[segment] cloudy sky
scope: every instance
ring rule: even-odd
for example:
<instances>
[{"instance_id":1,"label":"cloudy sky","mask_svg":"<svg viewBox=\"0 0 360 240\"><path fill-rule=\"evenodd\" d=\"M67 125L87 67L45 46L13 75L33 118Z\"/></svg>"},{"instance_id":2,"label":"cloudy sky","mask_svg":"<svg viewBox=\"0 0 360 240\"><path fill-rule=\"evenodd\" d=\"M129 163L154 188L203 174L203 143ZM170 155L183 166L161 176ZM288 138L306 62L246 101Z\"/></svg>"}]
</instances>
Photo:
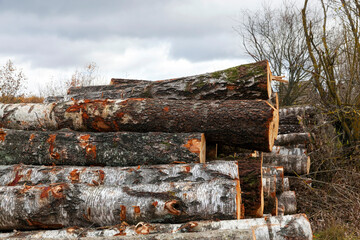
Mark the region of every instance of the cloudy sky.
<instances>
[{"instance_id":1,"label":"cloudy sky","mask_svg":"<svg viewBox=\"0 0 360 240\"><path fill-rule=\"evenodd\" d=\"M12 60L16 66L22 68L29 81L29 91L37 93L37 89L52 79L60 81L71 76L73 72L91 62L95 62L99 67L99 71L106 83L113 77L148 79L162 79L189 75L218 70L251 61L242 48L240 36L232 29L238 25L244 10L248 9L255 10L261 6L263 0L100 0L0 0L0 65L4 65L8 59Z\"/></svg>"}]
</instances>

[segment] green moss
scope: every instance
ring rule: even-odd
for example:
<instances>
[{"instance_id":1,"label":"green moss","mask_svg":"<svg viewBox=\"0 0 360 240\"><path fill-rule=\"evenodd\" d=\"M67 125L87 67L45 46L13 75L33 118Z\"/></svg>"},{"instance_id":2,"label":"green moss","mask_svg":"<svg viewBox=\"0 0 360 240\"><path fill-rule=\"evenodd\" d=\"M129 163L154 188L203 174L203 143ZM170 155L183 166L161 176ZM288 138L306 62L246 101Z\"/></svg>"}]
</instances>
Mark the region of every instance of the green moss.
<instances>
[{"instance_id":1,"label":"green moss","mask_svg":"<svg viewBox=\"0 0 360 240\"><path fill-rule=\"evenodd\" d=\"M266 74L266 71L264 71L264 67L252 64L245 64L247 65L243 65L234 67L219 71L213 72L210 77L217 78L221 78L221 76L226 75L225 80L230 83L236 83L238 80L240 75L244 75L245 76L250 77L261 74Z\"/></svg>"}]
</instances>

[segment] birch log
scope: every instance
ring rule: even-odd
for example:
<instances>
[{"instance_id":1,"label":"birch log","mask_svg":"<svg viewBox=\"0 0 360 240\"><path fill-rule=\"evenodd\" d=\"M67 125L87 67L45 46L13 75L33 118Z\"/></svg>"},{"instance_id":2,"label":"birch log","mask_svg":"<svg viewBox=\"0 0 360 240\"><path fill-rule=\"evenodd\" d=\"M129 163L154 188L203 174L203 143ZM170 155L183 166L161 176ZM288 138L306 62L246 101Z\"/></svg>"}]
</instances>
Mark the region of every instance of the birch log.
<instances>
[{"instance_id":1,"label":"birch log","mask_svg":"<svg viewBox=\"0 0 360 240\"><path fill-rule=\"evenodd\" d=\"M61 183L44 186L12 186L0 187L0 230L52 228L60 228L74 226L84 227L93 226L106 226L119 224L123 221L133 224L143 221L150 222L161 222L172 223L196 220L239 219L241 214L240 180L232 180L216 179L208 182L164 182L156 184L144 184L129 186L106 187L101 185L96 187L76 184Z\"/></svg>"},{"instance_id":2,"label":"birch log","mask_svg":"<svg viewBox=\"0 0 360 240\"><path fill-rule=\"evenodd\" d=\"M283 209L284 214L292 214L296 213L297 207L296 196L295 191L286 191L282 193L281 193L278 198L279 200L279 208Z\"/></svg>"},{"instance_id":3,"label":"birch log","mask_svg":"<svg viewBox=\"0 0 360 240\"><path fill-rule=\"evenodd\" d=\"M269 65L267 61L263 61L254 63L242 65L219 71L199 75L159 81L131 80L123 81L123 84L96 86L77 87L68 89L68 99L73 98L77 100L84 99L112 99L135 98L150 98L180 100L193 99L200 100L249 99L261 99L268 100L271 95L271 82Z\"/></svg>"},{"instance_id":4,"label":"birch log","mask_svg":"<svg viewBox=\"0 0 360 240\"><path fill-rule=\"evenodd\" d=\"M158 224L140 223L135 226L131 225L121 225L98 229L94 229L74 227L66 229L58 230L38 231L24 232L0 233L0 238L19 238L24 239L59 238L63 239L68 238L95 237L111 237L116 235L118 237L134 236L135 237L146 236L150 237L156 234L166 234L169 236L177 236L176 234L192 233L214 231L251 231L255 239L268 240L276 239L283 240L288 239L311 240L313 237L310 223L305 214L299 214L295 215L290 215L279 217L271 217L236 220L210 221L206 221L190 222L182 224Z\"/></svg>"},{"instance_id":5,"label":"birch log","mask_svg":"<svg viewBox=\"0 0 360 240\"><path fill-rule=\"evenodd\" d=\"M258 100L248 101L244 100L212 101L196 101L186 100L182 101L151 99L129 99L125 100L91 100L46 104L0 104L0 125L6 128L29 130L52 130L66 128L81 131L88 131L107 132L114 131L147 132L200 132L205 133L207 141L237 144L243 147L267 152L271 151L278 126L277 110L266 101Z\"/></svg>"},{"instance_id":6,"label":"birch log","mask_svg":"<svg viewBox=\"0 0 360 240\"><path fill-rule=\"evenodd\" d=\"M263 189L264 195L264 214L272 214L273 216L277 216L278 214L278 200L276 194L276 188L277 180L276 176L264 176L262 180Z\"/></svg>"},{"instance_id":7,"label":"birch log","mask_svg":"<svg viewBox=\"0 0 360 240\"><path fill-rule=\"evenodd\" d=\"M215 178L233 180L239 179L239 173L238 166L236 161L214 161L214 162L203 164L174 164L132 167L91 167L69 166L36 166L30 165L0 166L0 186L15 186L47 184L64 183L79 183L96 186L98 185L111 186L123 186L145 184L158 184L162 182L184 182L209 181Z\"/></svg>"},{"instance_id":8,"label":"birch log","mask_svg":"<svg viewBox=\"0 0 360 240\"><path fill-rule=\"evenodd\" d=\"M119 132L100 133L86 132L62 131L48 132L4 129L0 131L0 164L19 164L17 163L40 165L70 165L87 166L91 165L112 166L135 166L147 164L166 164L174 162L205 162L205 137L200 133L153 133Z\"/></svg>"},{"instance_id":9,"label":"birch log","mask_svg":"<svg viewBox=\"0 0 360 240\"><path fill-rule=\"evenodd\" d=\"M264 155L274 154L283 155L294 155L298 156L305 155L307 151L307 150L305 147L305 145L297 145L296 147L292 146L273 146L272 152L270 153L264 153Z\"/></svg>"},{"instance_id":10,"label":"birch log","mask_svg":"<svg viewBox=\"0 0 360 240\"><path fill-rule=\"evenodd\" d=\"M292 155L264 155L263 157L264 165L267 166L283 166L284 170L284 173L290 175L294 175L295 173L300 175L305 174L309 174L310 168L310 157L305 155L300 156Z\"/></svg>"},{"instance_id":11,"label":"birch log","mask_svg":"<svg viewBox=\"0 0 360 240\"><path fill-rule=\"evenodd\" d=\"M301 145L306 144L310 142L310 134L308 133L292 133L288 134L279 134L276 139L275 144L275 145L280 146L285 146L296 145L300 144Z\"/></svg>"},{"instance_id":12,"label":"birch log","mask_svg":"<svg viewBox=\"0 0 360 240\"><path fill-rule=\"evenodd\" d=\"M284 169L281 165L281 167L277 166L265 166L263 167L262 168L262 173L264 177L270 177L275 176L276 178L276 193L279 194L283 192L284 190Z\"/></svg>"}]
</instances>

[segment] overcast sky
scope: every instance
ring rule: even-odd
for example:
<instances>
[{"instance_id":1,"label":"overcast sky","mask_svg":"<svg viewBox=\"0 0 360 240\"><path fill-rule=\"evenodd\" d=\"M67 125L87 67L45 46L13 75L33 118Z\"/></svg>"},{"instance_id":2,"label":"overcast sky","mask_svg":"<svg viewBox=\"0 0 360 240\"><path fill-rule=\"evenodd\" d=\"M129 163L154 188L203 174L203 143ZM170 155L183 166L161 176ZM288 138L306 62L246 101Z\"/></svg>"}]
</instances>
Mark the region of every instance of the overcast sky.
<instances>
[{"instance_id":1,"label":"overcast sky","mask_svg":"<svg viewBox=\"0 0 360 240\"><path fill-rule=\"evenodd\" d=\"M263 0L100 0L0 0L0 65L4 65L8 59L12 60L16 66L22 68L29 81L29 90L36 93L39 86L52 78L60 80L70 76L73 72L91 62L95 62L99 67L100 73L108 83L112 77L146 79L163 79L177 77L218 70L252 61L244 52L241 46L241 38L232 28L238 25L243 11L247 9L255 10L261 6Z\"/></svg>"}]
</instances>

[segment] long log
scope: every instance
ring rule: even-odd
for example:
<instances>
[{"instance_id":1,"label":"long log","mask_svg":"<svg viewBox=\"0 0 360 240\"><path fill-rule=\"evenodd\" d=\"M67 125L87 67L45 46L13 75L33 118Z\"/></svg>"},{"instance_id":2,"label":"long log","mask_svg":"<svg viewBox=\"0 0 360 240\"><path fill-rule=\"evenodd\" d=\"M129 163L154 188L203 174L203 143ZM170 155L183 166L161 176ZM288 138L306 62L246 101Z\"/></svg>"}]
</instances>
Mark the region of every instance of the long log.
<instances>
[{"instance_id":1,"label":"long log","mask_svg":"<svg viewBox=\"0 0 360 240\"><path fill-rule=\"evenodd\" d=\"M116 132L102 133L84 132L64 131L48 132L4 129L0 131L0 164L16 164L20 163L38 165L70 165L87 166L91 165L112 166L134 166L148 164L168 164L174 162L205 162L205 137L200 133L148 133L126 132Z\"/></svg>"},{"instance_id":2,"label":"long log","mask_svg":"<svg viewBox=\"0 0 360 240\"><path fill-rule=\"evenodd\" d=\"M295 147L291 146L273 146L273 148L271 153L264 153L264 155L274 154L285 155L293 155L300 156L306 154L307 150L303 144L303 146L299 145Z\"/></svg>"},{"instance_id":3,"label":"long log","mask_svg":"<svg viewBox=\"0 0 360 240\"><path fill-rule=\"evenodd\" d=\"M174 223L198 220L233 219L239 219L241 214L241 194L239 180L232 180L216 179L208 182L163 182L156 184L144 184L129 186L106 187L102 186L91 186L61 183L49 185L31 186L12 186L0 187L0 230L52 228L60 228L74 226L86 227L91 226L106 226L119 224L124 221L130 224L135 224L141 221Z\"/></svg>"},{"instance_id":4,"label":"long log","mask_svg":"<svg viewBox=\"0 0 360 240\"><path fill-rule=\"evenodd\" d=\"M277 216L278 214L278 200L276 194L276 186L277 180L276 176L266 176L268 177L263 177L262 181L264 196L264 214L272 214L273 216Z\"/></svg>"},{"instance_id":5,"label":"long log","mask_svg":"<svg viewBox=\"0 0 360 240\"><path fill-rule=\"evenodd\" d=\"M201 232L206 233L210 231L221 231L238 232L251 231L255 239L269 240L274 239L278 239L283 240L288 239L311 240L313 237L310 223L305 214L298 214L296 215L288 215L280 217L272 217L234 220L212 221L206 221L190 222L182 224L156 224L140 223L135 226L131 225L121 225L112 227L97 229L72 227L67 229L57 230L40 231L22 232L0 233L0 238L14 238L29 239L33 236L38 239L45 238L59 238L98 237L110 237L115 235L118 237L140 237L145 236L150 238L156 234L167 234L167 236L178 236L178 234L191 233L197 233ZM231 239L239 239L237 238L228 238Z\"/></svg>"},{"instance_id":6,"label":"long log","mask_svg":"<svg viewBox=\"0 0 360 240\"><path fill-rule=\"evenodd\" d=\"M292 133L290 134L282 134L278 135L275 141L275 145L278 146L287 146L300 144L301 145L306 144L310 142L310 134L308 133Z\"/></svg>"},{"instance_id":7,"label":"long log","mask_svg":"<svg viewBox=\"0 0 360 240\"><path fill-rule=\"evenodd\" d=\"M192 76L158 81L130 80L123 84L95 86L91 86L71 88L68 91L68 99L73 98L77 100L84 99L109 99L136 98L146 98L169 99L183 100L188 99L204 100L255 99L261 99L268 100L271 95L271 82L269 65L267 61L261 61L259 62L242 65L219 71Z\"/></svg>"},{"instance_id":8,"label":"long log","mask_svg":"<svg viewBox=\"0 0 360 240\"><path fill-rule=\"evenodd\" d=\"M216 101L195 101L187 100L183 101L151 99L128 99L126 100L96 100L74 101L62 103L42 104L0 104L0 125L5 128L25 130L41 130L46 129L53 130L65 128L81 131L97 131L101 132L120 131L151 132L200 132L205 133L207 141L237 144L243 147L267 152L271 151L276 136L274 134L278 126L277 115L277 110L266 101L258 100L245 101L238 100Z\"/></svg>"},{"instance_id":9,"label":"long log","mask_svg":"<svg viewBox=\"0 0 360 240\"><path fill-rule=\"evenodd\" d=\"M216 161L204 164L174 164L133 167L91 167L69 166L45 166L23 165L5 166L0 164L0 186L16 186L45 184L64 183L78 183L95 186L101 185L106 186L123 186L145 184L158 184L162 182L175 182L173 181L184 182L209 181L215 178L220 179L239 179L239 173L237 161Z\"/></svg>"},{"instance_id":10,"label":"long log","mask_svg":"<svg viewBox=\"0 0 360 240\"><path fill-rule=\"evenodd\" d=\"M304 133L304 129L303 126L299 125L293 125L283 124L279 124L279 134L283 134L296 133Z\"/></svg>"},{"instance_id":11,"label":"long log","mask_svg":"<svg viewBox=\"0 0 360 240\"><path fill-rule=\"evenodd\" d=\"M242 192L242 201L244 205L244 213L245 217L249 216L250 217L262 217L264 209L264 196L262 182L262 157L247 157L245 158L237 159Z\"/></svg>"},{"instance_id":12,"label":"long log","mask_svg":"<svg viewBox=\"0 0 360 240\"><path fill-rule=\"evenodd\" d=\"M279 200L279 208L283 209L282 211L284 215L292 214L296 213L297 207L296 196L295 191L286 191L282 193L281 193L278 198Z\"/></svg>"},{"instance_id":13,"label":"long log","mask_svg":"<svg viewBox=\"0 0 360 240\"><path fill-rule=\"evenodd\" d=\"M294 173L301 175L304 174L309 174L310 168L310 157L305 155L300 156L292 155L264 155L263 157L263 161L265 166L283 166L284 168L284 172L285 174L294 175Z\"/></svg>"},{"instance_id":14,"label":"long log","mask_svg":"<svg viewBox=\"0 0 360 240\"><path fill-rule=\"evenodd\" d=\"M132 79L116 78L112 78L110 81L110 85L126 85L131 84L135 85L145 83L150 83L153 81L149 80L144 80Z\"/></svg>"},{"instance_id":15,"label":"long log","mask_svg":"<svg viewBox=\"0 0 360 240\"><path fill-rule=\"evenodd\" d=\"M91 232L87 229L80 228L76 230L83 230L83 233L76 234L63 231L65 230L56 232L54 231L40 232L27 232L15 234L8 234L3 236L14 236L10 238L13 240L16 239L22 240L31 239L72 239L95 240L108 239L127 240L186 240L190 239L195 240L219 240L226 239L249 240L256 240L256 239L251 230L217 230L201 232L176 233L172 234L165 233L145 235L125 236L124 237L121 233L109 236L105 235L101 235L96 232L97 236L92 236Z\"/></svg>"}]
</instances>

